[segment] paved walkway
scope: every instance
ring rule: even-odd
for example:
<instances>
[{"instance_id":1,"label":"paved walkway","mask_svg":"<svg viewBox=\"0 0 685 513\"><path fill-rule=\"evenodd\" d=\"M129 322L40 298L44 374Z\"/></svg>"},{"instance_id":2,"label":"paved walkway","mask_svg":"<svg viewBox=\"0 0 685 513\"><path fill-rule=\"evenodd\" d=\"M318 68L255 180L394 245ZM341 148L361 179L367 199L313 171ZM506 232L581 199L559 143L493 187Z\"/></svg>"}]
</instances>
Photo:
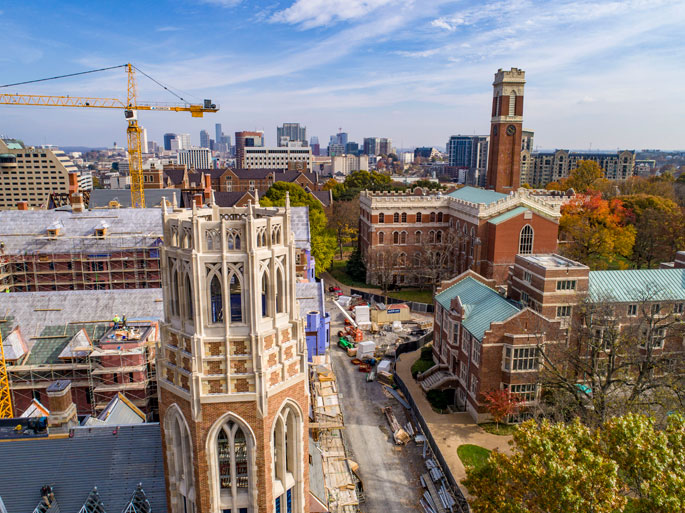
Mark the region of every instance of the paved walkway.
<instances>
[{"instance_id":1,"label":"paved walkway","mask_svg":"<svg viewBox=\"0 0 685 513\"><path fill-rule=\"evenodd\" d=\"M463 444L474 444L492 450L496 449L503 452L509 452L508 441L513 437L489 434L479 427L468 413L464 412L445 414L439 414L432 409L419 384L411 377L411 366L420 356L420 349L414 352L402 354L397 360L396 371L405 384L420 411L456 481L461 482L466 476L465 469L457 454L457 448Z\"/></svg>"}]
</instances>

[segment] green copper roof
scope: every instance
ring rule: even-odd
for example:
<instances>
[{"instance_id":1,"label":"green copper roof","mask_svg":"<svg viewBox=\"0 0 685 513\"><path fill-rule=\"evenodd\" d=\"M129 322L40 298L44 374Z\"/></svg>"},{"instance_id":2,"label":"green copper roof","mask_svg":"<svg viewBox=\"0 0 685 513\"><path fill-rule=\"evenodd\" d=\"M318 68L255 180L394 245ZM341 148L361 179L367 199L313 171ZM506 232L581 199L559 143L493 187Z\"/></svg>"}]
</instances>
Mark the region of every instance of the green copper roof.
<instances>
[{"instance_id":1,"label":"green copper roof","mask_svg":"<svg viewBox=\"0 0 685 513\"><path fill-rule=\"evenodd\" d=\"M610 299L617 302L662 301L672 301L685 300L685 269L642 269L638 270L594 271L589 272L589 290L592 298L598 300Z\"/></svg>"},{"instance_id":2,"label":"green copper roof","mask_svg":"<svg viewBox=\"0 0 685 513\"><path fill-rule=\"evenodd\" d=\"M435 299L444 309L449 309L452 299L458 296L464 308L463 326L478 340L482 340L485 331L490 328L491 323L504 321L521 311L515 306L489 287L471 277L466 277L454 285L436 295Z\"/></svg>"},{"instance_id":3,"label":"green copper roof","mask_svg":"<svg viewBox=\"0 0 685 513\"><path fill-rule=\"evenodd\" d=\"M40 334L40 338L36 339L25 365L35 365L60 363L59 355L69 342L74 335L78 333L81 329L85 329L91 340L96 341L100 339L109 328L108 323L98 324L94 323L86 324L72 324L57 326L45 326Z\"/></svg>"},{"instance_id":4,"label":"green copper roof","mask_svg":"<svg viewBox=\"0 0 685 513\"><path fill-rule=\"evenodd\" d=\"M449 196L469 202L477 204L479 203L488 204L498 201L507 197L508 195L489 190L466 186L448 194Z\"/></svg>"},{"instance_id":5,"label":"green copper roof","mask_svg":"<svg viewBox=\"0 0 685 513\"><path fill-rule=\"evenodd\" d=\"M508 220L521 214L528 210L526 207L516 207L516 208L504 213L487 221L493 224L498 224L504 221Z\"/></svg>"}]
</instances>

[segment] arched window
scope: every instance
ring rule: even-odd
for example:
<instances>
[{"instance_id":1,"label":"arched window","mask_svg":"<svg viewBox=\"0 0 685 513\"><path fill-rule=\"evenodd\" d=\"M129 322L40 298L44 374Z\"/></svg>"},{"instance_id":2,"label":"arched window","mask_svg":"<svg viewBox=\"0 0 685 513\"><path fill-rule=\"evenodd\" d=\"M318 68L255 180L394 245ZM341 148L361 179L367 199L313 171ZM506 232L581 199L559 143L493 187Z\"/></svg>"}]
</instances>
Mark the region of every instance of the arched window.
<instances>
[{"instance_id":1,"label":"arched window","mask_svg":"<svg viewBox=\"0 0 685 513\"><path fill-rule=\"evenodd\" d=\"M395 231L394 233L393 231L393 244L399 244L399 232Z\"/></svg>"},{"instance_id":2,"label":"arched window","mask_svg":"<svg viewBox=\"0 0 685 513\"><path fill-rule=\"evenodd\" d=\"M209 230L206 233L206 242L207 250L213 250L214 248L214 238Z\"/></svg>"},{"instance_id":3,"label":"arched window","mask_svg":"<svg viewBox=\"0 0 685 513\"><path fill-rule=\"evenodd\" d=\"M532 228L530 225L526 225L520 232L519 245L519 254L531 254L533 250L533 243L534 233Z\"/></svg>"},{"instance_id":4,"label":"arched window","mask_svg":"<svg viewBox=\"0 0 685 513\"><path fill-rule=\"evenodd\" d=\"M171 499L170 509L172 513L186 513L195 511L195 497L192 448L188 428L179 409L174 405L167 410L164 421L164 429L166 437L166 449L167 453L169 488Z\"/></svg>"},{"instance_id":5,"label":"arched window","mask_svg":"<svg viewBox=\"0 0 685 513\"><path fill-rule=\"evenodd\" d=\"M188 320L193 320L193 300L191 284L190 279L188 274L185 274L184 288L185 298L185 315Z\"/></svg>"},{"instance_id":6,"label":"arched window","mask_svg":"<svg viewBox=\"0 0 685 513\"><path fill-rule=\"evenodd\" d=\"M269 287L269 278L267 272L263 271L262 275L261 284L261 313L263 317L270 316L270 304L268 295Z\"/></svg>"},{"instance_id":7,"label":"arched window","mask_svg":"<svg viewBox=\"0 0 685 513\"><path fill-rule=\"evenodd\" d=\"M378 217L378 221L379 223L383 223L385 222L385 218L384 213L379 213Z\"/></svg>"},{"instance_id":8,"label":"arched window","mask_svg":"<svg viewBox=\"0 0 685 513\"><path fill-rule=\"evenodd\" d=\"M435 212L431 212L430 215L430 222L435 222L436 220L436 214Z\"/></svg>"},{"instance_id":9,"label":"arched window","mask_svg":"<svg viewBox=\"0 0 685 513\"><path fill-rule=\"evenodd\" d=\"M277 266L276 271L276 282L275 280L276 288L275 292L276 298L276 303L277 313L283 313L285 310L285 286L283 274L281 268Z\"/></svg>"},{"instance_id":10,"label":"arched window","mask_svg":"<svg viewBox=\"0 0 685 513\"><path fill-rule=\"evenodd\" d=\"M416 244L420 244L421 242L421 231L416 231L415 234L415 242Z\"/></svg>"},{"instance_id":11,"label":"arched window","mask_svg":"<svg viewBox=\"0 0 685 513\"><path fill-rule=\"evenodd\" d=\"M398 223L400 218L399 217L399 213L394 213L393 217L393 221L394 223Z\"/></svg>"},{"instance_id":12,"label":"arched window","mask_svg":"<svg viewBox=\"0 0 685 513\"><path fill-rule=\"evenodd\" d=\"M405 267L407 263L406 260L406 254L404 253L400 253L398 257L398 265L401 267Z\"/></svg>"},{"instance_id":13,"label":"arched window","mask_svg":"<svg viewBox=\"0 0 685 513\"><path fill-rule=\"evenodd\" d=\"M384 232L379 232L378 235L378 243L380 244L384 244Z\"/></svg>"},{"instance_id":14,"label":"arched window","mask_svg":"<svg viewBox=\"0 0 685 513\"><path fill-rule=\"evenodd\" d=\"M170 264L171 280L172 285L171 286L171 314L175 316L179 315L180 294L178 278L178 271L174 265Z\"/></svg>"},{"instance_id":15,"label":"arched window","mask_svg":"<svg viewBox=\"0 0 685 513\"><path fill-rule=\"evenodd\" d=\"M437 222L443 222L443 213L441 212L440 211L437 215Z\"/></svg>"},{"instance_id":16,"label":"arched window","mask_svg":"<svg viewBox=\"0 0 685 513\"><path fill-rule=\"evenodd\" d=\"M420 252L416 252L413 258L415 267L420 267L422 263L422 256Z\"/></svg>"},{"instance_id":17,"label":"arched window","mask_svg":"<svg viewBox=\"0 0 685 513\"><path fill-rule=\"evenodd\" d=\"M221 281L217 273L213 275L210 284L210 318L212 323L220 323L224 321L223 310L223 294Z\"/></svg>"},{"instance_id":18,"label":"arched window","mask_svg":"<svg viewBox=\"0 0 685 513\"><path fill-rule=\"evenodd\" d=\"M302 442L302 424L300 412L293 406L287 403L275 418L272 435L273 467L273 480L274 510L283 513L302 510L304 499L301 495L299 484L303 481Z\"/></svg>"},{"instance_id":19,"label":"arched window","mask_svg":"<svg viewBox=\"0 0 685 513\"><path fill-rule=\"evenodd\" d=\"M239 234L236 234L235 237L235 248L236 250L240 250L241 248L241 238Z\"/></svg>"},{"instance_id":20,"label":"arched window","mask_svg":"<svg viewBox=\"0 0 685 513\"><path fill-rule=\"evenodd\" d=\"M400 244L406 244L407 242L407 233L406 231L402 231L400 234Z\"/></svg>"},{"instance_id":21,"label":"arched window","mask_svg":"<svg viewBox=\"0 0 685 513\"><path fill-rule=\"evenodd\" d=\"M401 221L402 223L406 223L407 221L407 216L406 212L403 212L401 215Z\"/></svg>"},{"instance_id":22,"label":"arched window","mask_svg":"<svg viewBox=\"0 0 685 513\"><path fill-rule=\"evenodd\" d=\"M435 232L432 230L430 230L428 236L428 243L431 244L435 243Z\"/></svg>"},{"instance_id":23,"label":"arched window","mask_svg":"<svg viewBox=\"0 0 685 513\"><path fill-rule=\"evenodd\" d=\"M436 233L436 243L442 243L442 231L440 230L439 229Z\"/></svg>"},{"instance_id":24,"label":"arched window","mask_svg":"<svg viewBox=\"0 0 685 513\"><path fill-rule=\"evenodd\" d=\"M516 93L515 91L514 91L513 90L510 94L509 99L509 116L515 116Z\"/></svg>"},{"instance_id":25,"label":"arched window","mask_svg":"<svg viewBox=\"0 0 685 513\"><path fill-rule=\"evenodd\" d=\"M230 287L229 291L230 301L230 318L231 322L243 322L242 293L242 284L239 276L235 272L231 272L229 279L229 283Z\"/></svg>"},{"instance_id":26,"label":"arched window","mask_svg":"<svg viewBox=\"0 0 685 513\"><path fill-rule=\"evenodd\" d=\"M421 222L422 220L422 213L420 212L419 211L416 215L416 222Z\"/></svg>"}]
</instances>

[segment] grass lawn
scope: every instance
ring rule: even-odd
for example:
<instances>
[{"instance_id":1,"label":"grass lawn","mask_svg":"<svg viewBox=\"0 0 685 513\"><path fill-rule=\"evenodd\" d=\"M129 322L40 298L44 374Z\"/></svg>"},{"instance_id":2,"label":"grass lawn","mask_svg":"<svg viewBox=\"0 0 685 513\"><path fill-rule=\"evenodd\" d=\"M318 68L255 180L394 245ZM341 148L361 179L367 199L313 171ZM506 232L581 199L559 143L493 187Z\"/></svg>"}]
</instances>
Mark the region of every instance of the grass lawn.
<instances>
[{"instance_id":1,"label":"grass lawn","mask_svg":"<svg viewBox=\"0 0 685 513\"><path fill-rule=\"evenodd\" d=\"M433 296L431 290L413 289L405 289L405 290L389 292L388 295L390 297L400 299L406 301L412 301L416 302L432 304L433 302Z\"/></svg>"},{"instance_id":2,"label":"grass lawn","mask_svg":"<svg viewBox=\"0 0 685 513\"><path fill-rule=\"evenodd\" d=\"M435 364L432 359L430 360L426 360L422 358L418 358L411 368L411 372L414 377L418 374L422 373L434 366Z\"/></svg>"},{"instance_id":3,"label":"grass lawn","mask_svg":"<svg viewBox=\"0 0 685 513\"><path fill-rule=\"evenodd\" d=\"M459 445L457 449L458 455L465 467L471 466L478 469L485 465L489 457L491 451L480 446L469 444Z\"/></svg>"},{"instance_id":4,"label":"grass lawn","mask_svg":"<svg viewBox=\"0 0 685 513\"><path fill-rule=\"evenodd\" d=\"M512 424L508 424L500 423L498 427L497 424L493 422L488 422L479 424L482 429L488 433L492 434L505 436L508 435L512 435L516 429L518 425Z\"/></svg>"},{"instance_id":5,"label":"grass lawn","mask_svg":"<svg viewBox=\"0 0 685 513\"><path fill-rule=\"evenodd\" d=\"M368 287L365 282L360 282L356 281L349 276L345 271L347 261L334 260L331 265L328 271L335 279L344 284L353 287L361 287L365 288Z\"/></svg>"}]
</instances>

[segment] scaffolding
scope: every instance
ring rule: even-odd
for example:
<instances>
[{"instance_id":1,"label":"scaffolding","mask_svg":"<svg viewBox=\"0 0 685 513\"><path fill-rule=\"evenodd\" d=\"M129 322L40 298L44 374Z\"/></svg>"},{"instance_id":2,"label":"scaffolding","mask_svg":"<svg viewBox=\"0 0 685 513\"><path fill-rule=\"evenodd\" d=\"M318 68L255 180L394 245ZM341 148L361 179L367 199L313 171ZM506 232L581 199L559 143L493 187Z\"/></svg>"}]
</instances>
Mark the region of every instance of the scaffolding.
<instances>
[{"instance_id":1,"label":"scaffolding","mask_svg":"<svg viewBox=\"0 0 685 513\"><path fill-rule=\"evenodd\" d=\"M315 356L310 379L311 390L313 419L310 423L310 429L313 437L321 452L322 457L324 481L327 494L329 512L334 513L355 513L359 511L359 482L353 470L356 464L349 459L343 436L344 424L342 413L340 406L336 380L331 368L328 354L320 356Z\"/></svg>"}]
</instances>

